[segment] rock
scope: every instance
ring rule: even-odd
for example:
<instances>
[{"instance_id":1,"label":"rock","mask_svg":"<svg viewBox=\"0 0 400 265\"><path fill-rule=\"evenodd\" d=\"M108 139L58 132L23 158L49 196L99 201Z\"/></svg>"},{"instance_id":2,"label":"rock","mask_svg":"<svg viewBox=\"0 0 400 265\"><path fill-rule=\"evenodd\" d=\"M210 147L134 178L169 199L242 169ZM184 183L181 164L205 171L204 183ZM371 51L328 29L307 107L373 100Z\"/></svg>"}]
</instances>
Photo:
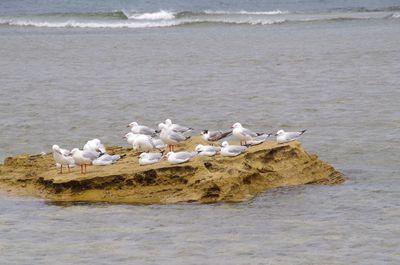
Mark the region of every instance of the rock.
<instances>
[{"instance_id":1,"label":"rock","mask_svg":"<svg viewBox=\"0 0 400 265\"><path fill-rule=\"evenodd\" d=\"M22 155L6 158L4 165L0 165L0 189L9 190L20 195L34 196L57 202L74 202L78 201L93 202L160 204L183 202L192 202L209 203L221 201L230 202L237 202L251 199L257 194L272 188L306 184L335 184L342 183L345 179L342 174L316 156L307 154L298 141L282 144L277 144L271 140L257 146L250 147L247 152L236 157L223 157L219 155L212 157L196 157L187 163L176 165L169 165L165 158L159 163L139 167L138 160L138 154L132 150L121 147L108 147L107 152L111 154L120 154L123 158L115 164L106 167L90 166L87 174L82 175L79 168L73 168L71 173L58 174L51 154L41 155ZM202 141L200 137L194 137L181 146L180 150L194 150L195 146Z\"/></svg>"}]
</instances>

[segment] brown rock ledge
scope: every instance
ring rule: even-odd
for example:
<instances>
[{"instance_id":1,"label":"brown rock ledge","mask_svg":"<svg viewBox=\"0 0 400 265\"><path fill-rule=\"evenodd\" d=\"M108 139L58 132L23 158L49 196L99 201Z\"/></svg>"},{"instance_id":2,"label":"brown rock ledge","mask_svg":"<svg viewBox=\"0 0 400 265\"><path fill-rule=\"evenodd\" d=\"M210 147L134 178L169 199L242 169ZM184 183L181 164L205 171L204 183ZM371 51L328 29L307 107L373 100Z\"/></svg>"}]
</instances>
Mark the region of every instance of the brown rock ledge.
<instances>
[{"instance_id":1,"label":"brown rock ledge","mask_svg":"<svg viewBox=\"0 0 400 265\"><path fill-rule=\"evenodd\" d=\"M272 188L306 184L341 184L345 179L343 175L328 164L318 159L316 155L308 155L297 141L280 145L269 140L261 145L250 147L246 153L234 158L218 156L212 157L197 157L187 163L176 165L171 165L166 161L151 165L139 166L137 154L130 149L119 147L108 147L107 151L111 154L119 154L125 156L115 164L110 166L89 166L87 175L81 175L79 167L73 168L71 173L59 174L54 164L52 154L42 155L20 155L13 157L8 157L0 167L0 190L4 190L15 194L33 196L56 202L102 202L119 203L162 204L182 202L195 202L208 203L221 201L230 202L237 202L251 199L258 193ZM193 150L198 143L202 143L201 137L194 137L181 146L181 150Z\"/></svg>"}]
</instances>

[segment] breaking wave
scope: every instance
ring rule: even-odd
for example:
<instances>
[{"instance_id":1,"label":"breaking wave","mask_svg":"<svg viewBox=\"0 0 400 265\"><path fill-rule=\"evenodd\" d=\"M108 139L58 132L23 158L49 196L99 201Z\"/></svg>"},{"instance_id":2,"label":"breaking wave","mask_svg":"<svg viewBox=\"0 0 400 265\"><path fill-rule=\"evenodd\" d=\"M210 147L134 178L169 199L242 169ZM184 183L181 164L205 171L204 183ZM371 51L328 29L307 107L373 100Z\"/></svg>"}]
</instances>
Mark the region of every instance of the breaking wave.
<instances>
[{"instance_id":1,"label":"breaking wave","mask_svg":"<svg viewBox=\"0 0 400 265\"><path fill-rule=\"evenodd\" d=\"M392 7L385 10L367 10L363 9L351 10L330 10L326 12L318 13L305 13L284 11L280 10L262 11L247 11L243 10L235 11L221 11L215 10L193 11L183 11L179 12L166 10L160 10L156 12L133 12L122 10L118 10L113 12L97 13L53 13L33 15L7 16L0 17L0 25L7 26L29 26L34 27L69 28L142 28L169 27L196 24L224 24L241 25L245 24L250 25L270 25L286 23L308 23L313 22L336 21L378 19L399 18L398 8Z\"/></svg>"}]
</instances>

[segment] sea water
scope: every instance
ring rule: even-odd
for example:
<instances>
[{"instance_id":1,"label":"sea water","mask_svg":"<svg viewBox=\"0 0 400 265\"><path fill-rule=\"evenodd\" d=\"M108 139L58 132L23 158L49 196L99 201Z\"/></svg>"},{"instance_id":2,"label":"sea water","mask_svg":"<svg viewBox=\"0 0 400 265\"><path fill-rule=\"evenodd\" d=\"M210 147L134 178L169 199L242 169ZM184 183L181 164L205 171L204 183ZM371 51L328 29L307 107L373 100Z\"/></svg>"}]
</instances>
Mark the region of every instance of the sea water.
<instances>
[{"instance_id":1,"label":"sea water","mask_svg":"<svg viewBox=\"0 0 400 265\"><path fill-rule=\"evenodd\" d=\"M14 154L49 152L54 143L66 148L81 147L88 140L95 137L110 145L127 145L121 137L127 132L126 124L135 121L154 127L166 119L195 128L194 135L205 129L228 129L236 121L256 131L308 130L301 140L305 149L331 164L349 178L344 184L335 186L305 186L277 189L260 194L256 199L244 203L207 205L187 204L143 206L136 205L83 204L63 205L0 194L0 264L277 264L399 264L400 229L399 140L400 118L400 3L396 1L143 1L0 1L0 160Z\"/></svg>"}]
</instances>

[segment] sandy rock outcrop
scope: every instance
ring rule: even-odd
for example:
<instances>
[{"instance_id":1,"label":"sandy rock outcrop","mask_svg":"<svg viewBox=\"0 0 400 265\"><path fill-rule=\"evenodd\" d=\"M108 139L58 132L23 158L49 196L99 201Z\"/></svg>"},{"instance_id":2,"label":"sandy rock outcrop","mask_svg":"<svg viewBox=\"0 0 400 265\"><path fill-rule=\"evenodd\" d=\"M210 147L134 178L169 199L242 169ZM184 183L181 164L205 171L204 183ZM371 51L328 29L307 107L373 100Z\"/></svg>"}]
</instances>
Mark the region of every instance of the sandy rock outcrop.
<instances>
[{"instance_id":1,"label":"sandy rock outcrop","mask_svg":"<svg viewBox=\"0 0 400 265\"><path fill-rule=\"evenodd\" d=\"M212 157L197 157L187 163L176 165L171 165L164 159L159 163L151 165L139 166L138 161L138 154L132 150L121 147L108 147L107 152L113 154L119 154L124 157L115 164L110 166L89 166L87 174L81 175L79 167L71 169L71 173L59 174L51 154L43 155L20 155L5 159L4 164L0 166L0 189L13 193L38 197L57 202L74 202L78 201L93 202L157 204L184 202L192 202L209 203L221 201L234 202L252 199L256 194L272 188L306 184L335 184L342 183L345 179L343 175L328 164L318 159L316 155L309 155L297 141L285 144L277 144L271 140L257 146L250 147L247 152L236 157L223 157L219 155ZM201 137L194 137L181 146L180 150L193 150L198 143L202 143Z\"/></svg>"}]
</instances>

